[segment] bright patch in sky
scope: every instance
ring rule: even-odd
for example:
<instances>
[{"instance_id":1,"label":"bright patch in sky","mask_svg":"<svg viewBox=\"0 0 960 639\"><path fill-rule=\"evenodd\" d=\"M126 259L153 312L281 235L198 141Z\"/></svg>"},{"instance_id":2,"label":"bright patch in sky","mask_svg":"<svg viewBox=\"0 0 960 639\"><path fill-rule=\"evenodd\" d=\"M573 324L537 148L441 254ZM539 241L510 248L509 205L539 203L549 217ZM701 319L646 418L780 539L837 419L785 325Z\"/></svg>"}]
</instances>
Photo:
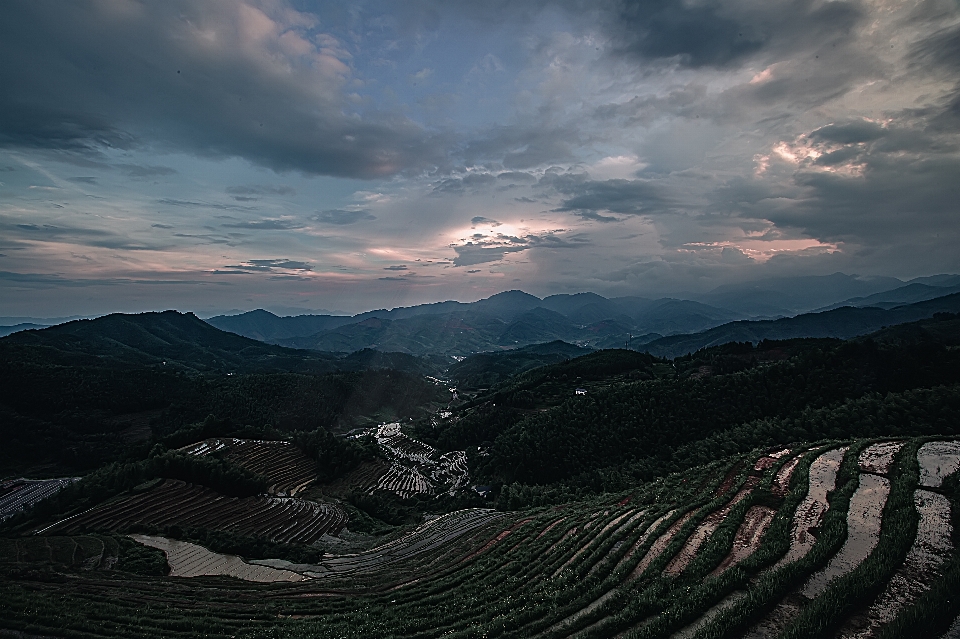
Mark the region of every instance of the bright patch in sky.
<instances>
[{"instance_id":1,"label":"bright patch in sky","mask_svg":"<svg viewBox=\"0 0 960 639\"><path fill-rule=\"evenodd\" d=\"M66 315L173 308L211 313L262 306L359 310L448 299L472 300L514 287L539 295L590 290L605 295L670 295L767 277L844 272L905 278L960 269L960 55L960 10L952 0L891 1L722 0L718 2L603 0L588 6L564 2L380 2L121 0L84 3L13 0L0 5L0 131L0 315Z\"/></svg>"}]
</instances>

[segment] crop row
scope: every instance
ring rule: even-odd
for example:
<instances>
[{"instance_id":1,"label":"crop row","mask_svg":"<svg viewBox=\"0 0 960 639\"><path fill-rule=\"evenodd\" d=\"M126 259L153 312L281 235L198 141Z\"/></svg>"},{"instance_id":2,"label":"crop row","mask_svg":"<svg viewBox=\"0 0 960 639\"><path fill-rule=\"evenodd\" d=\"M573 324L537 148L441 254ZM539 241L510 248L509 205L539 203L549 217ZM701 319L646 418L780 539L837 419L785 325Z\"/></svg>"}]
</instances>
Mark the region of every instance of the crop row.
<instances>
[{"instance_id":1,"label":"crop row","mask_svg":"<svg viewBox=\"0 0 960 639\"><path fill-rule=\"evenodd\" d=\"M81 592L56 582L21 590L0 584L12 620L31 620L28 608L67 601L70 627L93 635L109 634L93 621L93 612L130 636L167 635L332 637L399 636L425 639L438 636L537 637L657 637L826 636L867 637L898 627L902 637L911 635L900 619L914 619L935 600L945 609L937 614L951 621L960 610L948 587L958 574L953 535L957 503L948 478L960 465L960 448L954 442L898 441L837 442L759 452L639 486L630 492L513 514L471 509L433 520L407 536L360 554L325 557L316 566L269 564L314 578L265 586L223 583L216 588L169 584L169 580L141 581L106 607L103 593L120 593L118 584L88 581ZM203 609L203 614L183 612L175 615L183 627L169 628L157 602L176 602L178 610ZM65 636L62 625L36 628Z\"/></svg>"},{"instance_id":2,"label":"crop row","mask_svg":"<svg viewBox=\"0 0 960 639\"><path fill-rule=\"evenodd\" d=\"M317 474L316 462L308 458L295 446L289 442L275 441L247 440L230 438L219 438L205 440L180 449L187 453L201 456L219 453L247 470L267 477L269 484L268 493L284 496L294 496L316 480Z\"/></svg>"},{"instance_id":3,"label":"crop row","mask_svg":"<svg viewBox=\"0 0 960 639\"><path fill-rule=\"evenodd\" d=\"M343 510L334 504L322 504L291 497L259 497L237 498L226 497L209 489L174 480L166 480L147 492L124 496L47 527L38 532L53 534L71 534L86 530L121 531L136 528L192 527L234 531L245 535L265 538L279 542L313 543L325 533L336 534L345 526L347 518Z\"/></svg>"},{"instance_id":4,"label":"crop row","mask_svg":"<svg viewBox=\"0 0 960 639\"><path fill-rule=\"evenodd\" d=\"M79 479L80 478L59 478L55 479L39 480L21 479L9 480L0 485L0 521L12 516L26 508L58 492L65 487Z\"/></svg>"}]
</instances>

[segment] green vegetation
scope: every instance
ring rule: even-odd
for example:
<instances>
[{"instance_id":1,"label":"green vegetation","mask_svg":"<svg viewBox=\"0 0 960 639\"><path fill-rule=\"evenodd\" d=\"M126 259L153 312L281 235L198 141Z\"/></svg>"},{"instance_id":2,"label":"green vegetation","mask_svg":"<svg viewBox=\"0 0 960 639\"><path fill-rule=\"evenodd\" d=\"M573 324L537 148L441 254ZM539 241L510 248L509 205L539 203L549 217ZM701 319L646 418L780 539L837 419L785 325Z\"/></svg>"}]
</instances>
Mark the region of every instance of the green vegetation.
<instances>
[{"instance_id":1,"label":"green vegetation","mask_svg":"<svg viewBox=\"0 0 960 639\"><path fill-rule=\"evenodd\" d=\"M0 544L0 629L62 637L492 637L664 637L697 624L697 637L736 637L756 628L796 639L834 633L873 606L914 548L920 516L913 502L921 473L918 450L933 438L957 440L960 408L960 319L945 315L856 340L816 339L725 344L670 361L629 350L601 351L567 359L569 347L557 344L462 362L462 379L500 380L485 392L451 404L445 388L415 373L375 367L374 362L404 365L404 357L382 358L371 351L356 356L359 370L323 373L250 370L227 375L198 367L173 370L87 360L69 363L38 345L17 345L33 354L2 374L13 386L0 391L0 409L13 418L7 468L46 463L58 468L95 467L79 481L3 523ZM887 638L941 634L959 614L960 473L953 473L936 491L951 501L954 549L941 550L939 567L880 631ZM270 561L307 579L262 584L210 572L201 577L171 578L164 555L118 534L134 531L191 541L215 552ZM876 545L809 597L803 586L829 565L857 531L854 506L866 498L879 515ZM347 439L334 433L402 416L403 432ZM863 450L883 451L893 437L901 446L882 470L860 461ZM409 437L458 453L443 458L471 471L456 485L449 466L430 466L441 454ZM436 469L435 492L410 490L414 467ZM890 488L889 495L860 491L865 479ZM215 442L228 437L280 439L284 442ZM836 471L835 485L822 478L825 458ZM960 455L948 445L942 461L950 468ZM204 440L200 456L176 450ZM62 393L37 386L46 379L63 385ZM532 362L556 356L564 360L530 368ZM471 489L476 483L492 488L488 498ZM46 526L74 514L63 528ZM137 423L117 418L147 414Z\"/></svg>"}]
</instances>

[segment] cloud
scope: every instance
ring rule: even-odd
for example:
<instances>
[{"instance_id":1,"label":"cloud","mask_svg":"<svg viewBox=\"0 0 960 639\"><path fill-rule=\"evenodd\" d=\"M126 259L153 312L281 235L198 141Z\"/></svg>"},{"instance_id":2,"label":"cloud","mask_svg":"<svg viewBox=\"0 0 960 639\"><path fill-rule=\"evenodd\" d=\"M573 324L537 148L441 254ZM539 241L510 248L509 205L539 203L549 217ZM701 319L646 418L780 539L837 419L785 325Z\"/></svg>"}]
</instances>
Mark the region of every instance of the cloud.
<instances>
[{"instance_id":1,"label":"cloud","mask_svg":"<svg viewBox=\"0 0 960 639\"><path fill-rule=\"evenodd\" d=\"M859 5L852 2L815 3L808 0L785 0L759 4L733 1L689 2L685 0L620 0L610 4L602 12L602 26L611 39L613 53L620 56L637 57L646 60L670 60L695 70L706 67L721 68L735 66L764 51L773 50L785 53L839 36L847 35L864 16Z\"/></svg>"},{"instance_id":2,"label":"cloud","mask_svg":"<svg viewBox=\"0 0 960 639\"><path fill-rule=\"evenodd\" d=\"M275 170L357 178L378 178L443 163L447 141L443 134L430 132L398 112L356 112L346 95L352 72L351 55L332 34L319 32L316 18L281 3L222 2L199 6L187 0L140 4L84 3L65 5L47 0L3 2L0 16L0 85L18 90L0 92L0 146L95 153L110 149L170 148L207 157L239 157Z\"/></svg>"},{"instance_id":3,"label":"cloud","mask_svg":"<svg viewBox=\"0 0 960 639\"><path fill-rule=\"evenodd\" d=\"M224 227L254 230L286 230L303 228L303 225L292 220L276 219L261 220L240 222L223 224Z\"/></svg>"},{"instance_id":4,"label":"cloud","mask_svg":"<svg viewBox=\"0 0 960 639\"><path fill-rule=\"evenodd\" d=\"M170 167L155 165L119 164L116 167L125 175L132 178L141 179L173 175L177 174L176 170Z\"/></svg>"},{"instance_id":5,"label":"cloud","mask_svg":"<svg viewBox=\"0 0 960 639\"><path fill-rule=\"evenodd\" d=\"M503 167L514 173L544 165L575 160L574 148L583 143L579 131L571 126L549 126L537 121L528 123L493 126L484 131L475 139L468 143L463 152L463 157L469 162L493 161L502 163Z\"/></svg>"},{"instance_id":6,"label":"cloud","mask_svg":"<svg viewBox=\"0 0 960 639\"><path fill-rule=\"evenodd\" d=\"M336 209L325 210L320 212L312 218L316 221L327 224L348 225L363 221L376 219L377 218L365 209L350 210Z\"/></svg>"},{"instance_id":7,"label":"cloud","mask_svg":"<svg viewBox=\"0 0 960 639\"><path fill-rule=\"evenodd\" d=\"M383 270L394 271L405 271L409 268L405 265L391 265L393 266L384 267Z\"/></svg>"},{"instance_id":8,"label":"cloud","mask_svg":"<svg viewBox=\"0 0 960 639\"><path fill-rule=\"evenodd\" d=\"M597 215L599 211L630 215L650 214L662 211L668 203L669 198L657 184L649 180L634 180L616 179L601 181L586 180L581 176L561 176L550 179L545 178L541 183L551 186L562 194L567 196L554 211L561 212L576 212L591 219L608 222L616 219Z\"/></svg>"},{"instance_id":9,"label":"cloud","mask_svg":"<svg viewBox=\"0 0 960 639\"><path fill-rule=\"evenodd\" d=\"M471 224L475 226L478 225L489 225L494 227L501 226L501 223L495 220L480 216L476 216L471 219Z\"/></svg>"},{"instance_id":10,"label":"cloud","mask_svg":"<svg viewBox=\"0 0 960 639\"><path fill-rule=\"evenodd\" d=\"M228 194L237 195L296 195L295 189L289 186L283 185L270 186L266 185L249 185L245 186L231 186L224 189Z\"/></svg>"},{"instance_id":11,"label":"cloud","mask_svg":"<svg viewBox=\"0 0 960 639\"><path fill-rule=\"evenodd\" d=\"M453 247L457 255L453 262L454 266L459 267L499 261L503 259L507 253L519 252L525 250L530 247L524 245L516 246L504 245L492 246L471 242L467 242L466 244Z\"/></svg>"},{"instance_id":12,"label":"cloud","mask_svg":"<svg viewBox=\"0 0 960 639\"><path fill-rule=\"evenodd\" d=\"M489 173L469 173L462 177L450 177L435 183L433 187L434 192L443 193L463 193L469 190L475 190L490 186L497 181L497 177Z\"/></svg>"},{"instance_id":13,"label":"cloud","mask_svg":"<svg viewBox=\"0 0 960 639\"><path fill-rule=\"evenodd\" d=\"M187 208L204 208L220 210L241 211L256 211L256 207L194 201L174 199L175 198L163 198L156 201L163 205Z\"/></svg>"},{"instance_id":14,"label":"cloud","mask_svg":"<svg viewBox=\"0 0 960 639\"><path fill-rule=\"evenodd\" d=\"M288 270L293 271L313 271L312 267L308 263L286 259L253 259L243 262L238 265L230 265L223 267L240 273L253 272L271 272ZM220 273L229 273L229 271L216 271Z\"/></svg>"},{"instance_id":15,"label":"cloud","mask_svg":"<svg viewBox=\"0 0 960 639\"><path fill-rule=\"evenodd\" d=\"M97 184L97 178L89 176L83 176L79 177L71 177L66 179L72 182L92 185Z\"/></svg>"},{"instance_id":16,"label":"cloud","mask_svg":"<svg viewBox=\"0 0 960 639\"><path fill-rule=\"evenodd\" d=\"M19 223L11 221L0 220L0 228L8 238L21 238L28 241L36 241L75 244L112 249L137 250L135 251L161 248L155 245L137 241L114 232L99 229L83 228L62 224L53 224Z\"/></svg>"}]
</instances>

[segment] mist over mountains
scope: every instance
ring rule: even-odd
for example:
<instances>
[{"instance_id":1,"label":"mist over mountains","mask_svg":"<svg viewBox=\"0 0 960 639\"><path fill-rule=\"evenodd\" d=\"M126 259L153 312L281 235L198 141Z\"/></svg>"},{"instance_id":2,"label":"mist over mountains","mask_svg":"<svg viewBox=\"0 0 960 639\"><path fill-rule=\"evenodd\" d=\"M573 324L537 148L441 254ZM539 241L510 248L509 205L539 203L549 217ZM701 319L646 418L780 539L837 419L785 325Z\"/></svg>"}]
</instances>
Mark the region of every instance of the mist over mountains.
<instances>
[{"instance_id":1,"label":"mist over mountains","mask_svg":"<svg viewBox=\"0 0 960 639\"><path fill-rule=\"evenodd\" d=\"M850 337L870 332L887 325L926 318L937 312L956 312L956 301L952 299L886 314L896 307L937 299L960 291L960 276L945 275L904 282L891 278L865 279L838 273L829 276L786 278L739 287L721 287L704 298L713 302L668 298L617 297L609 299L594 293L559 294L541 298L519 291L507 291L470 304L452 301L391 309L372 310L354 316L308 315L281 317L261 309L237 315L214 316L206 321L215 327L258 340L287 347L330 352L351 352L364 349L424 355L444 354L458 357L560 340L586 348L631 348L671 357L706 346L728 342L799 337Z\"/></svg>"}]
</instances>

